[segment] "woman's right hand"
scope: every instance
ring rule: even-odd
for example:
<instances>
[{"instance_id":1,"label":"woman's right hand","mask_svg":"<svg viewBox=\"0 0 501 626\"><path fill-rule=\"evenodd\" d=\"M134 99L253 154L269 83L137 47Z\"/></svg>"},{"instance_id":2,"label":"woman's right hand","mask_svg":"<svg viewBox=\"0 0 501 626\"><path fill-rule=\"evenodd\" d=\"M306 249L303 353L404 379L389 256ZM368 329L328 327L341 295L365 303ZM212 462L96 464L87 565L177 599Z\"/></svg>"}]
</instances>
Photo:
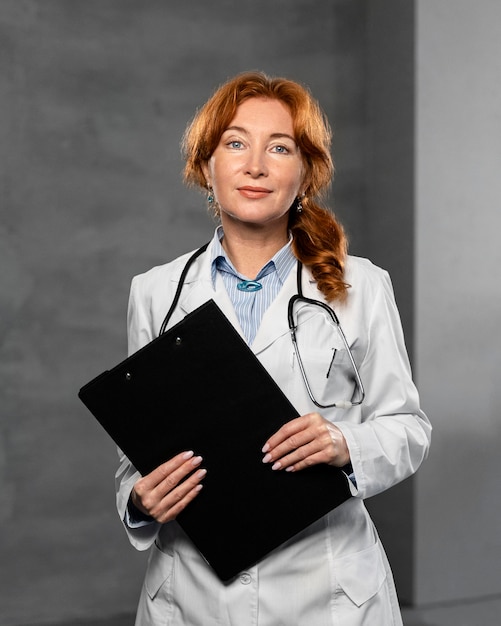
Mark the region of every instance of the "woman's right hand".
<instances>
[{"instance_id":1,"label":"woman's right hand","mask_svg":"<svg viewBox=\"0 0 501 626\"><path fill-rule=\"evenodd\" d=\"M201 480L206 476L206 469L196 469L200 464L203 458L190 451L181 453L164 463L148 474L137 481L134 486L131 493L131 499L134 506L144 514L150 516L160 523L165 523L175 519L180 512L194 499L202 488Z\"/></svg>"}]
</instances>

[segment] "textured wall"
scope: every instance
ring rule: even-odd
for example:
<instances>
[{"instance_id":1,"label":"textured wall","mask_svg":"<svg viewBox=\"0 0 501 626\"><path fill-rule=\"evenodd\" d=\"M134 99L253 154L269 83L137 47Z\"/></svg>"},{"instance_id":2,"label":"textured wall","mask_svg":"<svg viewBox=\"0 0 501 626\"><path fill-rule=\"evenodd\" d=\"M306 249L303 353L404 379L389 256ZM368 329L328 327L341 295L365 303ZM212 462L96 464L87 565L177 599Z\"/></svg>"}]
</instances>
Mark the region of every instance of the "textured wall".
<instances>
[{"instance_id":1,"label":"textured wall","mask_svg":"<svg viewBox=\"0 0 501 626\"><path fill-rule=\"evenodd\" d=\"M128 544L114 512L113 476L116 464L115 448L75 397L80 385L125 355L125 310L131 276L208 240L214 227L206 215L202 196L182 188L178 144L186 122L218 83L239 71L257 68L308 82L335 125L338 176L334 200L351 233L355 250L364 248L360 216L364 195L363 2L351 0L317 0L313 11L310 0L195 1L189 3L145 0L2 0L0 4L0 407L1 537L0 550L0 622L6 626L133 611L145 562Z\"/></svg>"},{"instance_id":2,"label":"textured wall","mask_svg":"<svg viewBox=\"0 0 501 626\"><path fill-rule=\"evenodd\" d=\"M416 478L416 601L422 604L501 595L501 513L499 479L499 453L501 446L501 284L499 276L501 253L499 233L501 229L501 4L496 0L457 0L448 2L417 1L416 196L416 370L422 397L436 427L430 458Z\"/></svg>"}]
</instances>

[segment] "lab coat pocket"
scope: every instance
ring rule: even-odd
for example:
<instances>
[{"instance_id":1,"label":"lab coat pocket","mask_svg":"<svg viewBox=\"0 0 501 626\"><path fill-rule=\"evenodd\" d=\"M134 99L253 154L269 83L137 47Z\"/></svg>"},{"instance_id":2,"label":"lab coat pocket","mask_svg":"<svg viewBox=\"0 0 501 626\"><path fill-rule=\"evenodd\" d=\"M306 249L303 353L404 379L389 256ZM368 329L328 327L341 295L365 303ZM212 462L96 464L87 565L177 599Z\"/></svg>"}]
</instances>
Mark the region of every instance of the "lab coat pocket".
<instances>
[{"instance_id":1,"label":"lab coat pocket","mask_svg":"<svg viewBox=\"0 0 501 626\"><path fill-rule=\"evenodd\" d=\"M347 345L342 332L327 308L300 303L297 308L295 320L295 336L296 342L294 350L293 366L307 381L307 385L316 402L322 405L329 405L341 401L353 401L356 389L355 384L355 374L351 361Z\"/></svg>"},{"instance_id":2,"label":"lab coat pocket","mask_svg":"<svg viewBox=\"0 0 501 626\"><path fill-rule=\"evenodd\" d=\"M155 542L151 550L146 574L144 584L146 590L151 600L155 599L166 582L170 580L172 573L174 560L173 555L163 552Z\"/></svg>"},{"instance_id":3,"label":"lab coat pocket","mask_svg":"<svg viewBox=\"0 0 501 626\"><path fill-rule=\"evenodd\" d=\"M375 543L374 545L362 551L342 557L334 559L334 563L335 573L339 587L338 592L342 590L345 595L349 597L351 601L359 607L372 598L378 593L385 582L387 575L379 543Z\"/></svg>"},{"instance_id":4,"label":"lab coat pocket","mask_svg":"<svg viewBox=\"0 0 501 626\"><path fill-rule=\"evenodd\" d=\"M329 345L322 350L305 348L300 354L305 376L313 396L319 404L329 405L341 401L353 401L356 390L353 371L347 351L343 345ZM296 353L293 360L294 368L300 373L302 369Z\"/></svg>"}]
</instances>

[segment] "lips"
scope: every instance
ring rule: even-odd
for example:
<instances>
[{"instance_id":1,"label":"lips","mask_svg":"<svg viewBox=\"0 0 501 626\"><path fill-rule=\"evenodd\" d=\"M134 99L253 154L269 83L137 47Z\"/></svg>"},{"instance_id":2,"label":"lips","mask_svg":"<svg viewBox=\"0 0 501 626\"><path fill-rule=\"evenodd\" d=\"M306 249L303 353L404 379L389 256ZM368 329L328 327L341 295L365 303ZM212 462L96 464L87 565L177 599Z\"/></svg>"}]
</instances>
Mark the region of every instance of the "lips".
<instances>
[{"instance_id":1,"label":"lips","mask_svg":"<svg viewBox=\"0 0 501 626\"><path fill-rule=\"evenodd\" d=\"M240 194L247 198L256 199L263 198L272 193L270 189L260 187L250 186L244 186L237 188Z\"/></svg>"}]
</instances>

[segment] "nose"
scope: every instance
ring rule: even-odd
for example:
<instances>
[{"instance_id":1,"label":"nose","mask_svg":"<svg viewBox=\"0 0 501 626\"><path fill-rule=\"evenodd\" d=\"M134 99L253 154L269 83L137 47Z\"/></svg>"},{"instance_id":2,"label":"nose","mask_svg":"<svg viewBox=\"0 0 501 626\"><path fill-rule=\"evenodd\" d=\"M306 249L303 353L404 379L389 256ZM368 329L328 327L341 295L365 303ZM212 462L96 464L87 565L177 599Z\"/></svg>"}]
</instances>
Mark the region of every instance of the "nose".
<instances>
[{"instance_id":1,"label":"nose","mask_svg":"<svg viewBox=\"0 0 501 626\"><path fill-rule=\"evenodd\" d=\"M245 164L245 170L247 174L254 178L258 178L263 176L267 176L268 172L266 163L265 154L260 150L254 149L250 149L247 154L247 160Z\"/></svg>"}]
</instances>

